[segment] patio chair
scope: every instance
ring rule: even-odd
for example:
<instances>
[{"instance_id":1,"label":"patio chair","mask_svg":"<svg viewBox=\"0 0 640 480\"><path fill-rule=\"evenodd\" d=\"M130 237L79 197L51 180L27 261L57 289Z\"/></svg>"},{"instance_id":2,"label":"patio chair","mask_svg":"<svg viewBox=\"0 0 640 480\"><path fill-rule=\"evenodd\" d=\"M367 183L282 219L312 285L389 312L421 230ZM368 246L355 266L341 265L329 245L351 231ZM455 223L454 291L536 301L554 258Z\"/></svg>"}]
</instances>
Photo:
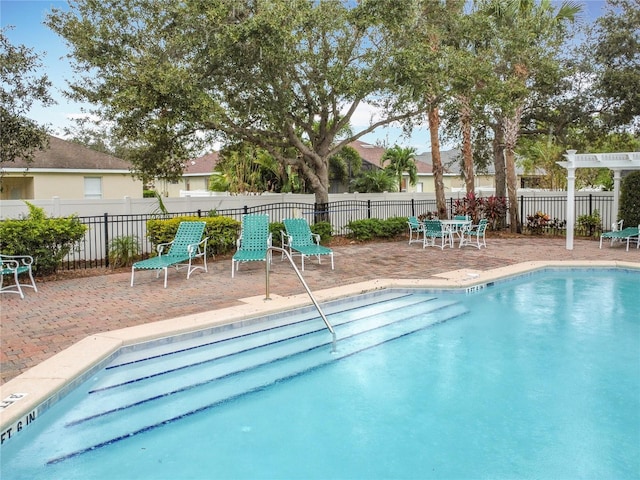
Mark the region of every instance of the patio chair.
<instances>
[{"instance_id":1,"label":"patio chair","mask_svg":"<svg viewBox=\"0 0 640 480\"><path fill-rule=\"evenodd\" d=\"M33 257L26 255L0 255L0 293L16 293L20 295L21 299L24 299L24 294L22 289L25 287L32 288L37 292L37 287L34 280L32 272ZM19 275L28 274L31 283L20 283ZM4 276L9 276L13 278L13 284L4 286Z\"/></svg>"},{"instance_id":2,"label":"patio chair","mask_svg":"<svg viewBox=\"0 0 640 480\"><path fill-rule=\"evenodd\" d=\"M450 233L448 229L444 228L440 220L425 220L424 224L423 239L423 248L430 246L438 246L442 249L444 249L445 243L450 244ZM440 245L436 243L439 238L440 240Z\"/></svg>"},{"instance_id":3,"label":"patio chair","mask_svg":"<svg viewBox=\"0 0 640 480\"><path fill-rule=\"evenodd\" d=\"M304 271L304 258L313 256L317 257L319 265L321 262L321 256L330 255L331 263L331 269L334 270L334 259L333 252L330 248L320 245L320 235L313 233L306 219L302 218L296 218L292 219L285 219L283 222L287 232L282 232L283 248L288 249L292 256L300 255L302 264L301 270Z\"/></svg>"},{"instance_id":4,"label":"patio chair","mask_svg":"<svg viewBox=\"0 0 640 480\"><path fill-rule=\"evenodd\" d=\"M468 245L473 246L479 249L483 246L486 248L486 243L485 236L486 230L488 223L488 219L481 219L477 225L473 225L469 228L464 230L462 233L462 237L460 241L459 248Z\"/></svg>"},{"instance_id":5,"label":"patio chair","mask_svg":"<svg viewBox=\"0 0 640 480\"><path fill-rule=\"evenodd\" d=\"M409 245L414 242L421 242L420 236L424 229L424 225L420 222L418 218L414 216L409 216L407 221L409 230Z\"/></svg>"},{"instance_id":6,"label":"patio chair","mask_svg":"<svg viewBox=\"0 0 640 480\"><path fill-rule=\"evenodd\" d=\"M461 242L463 238L464 231L471 227L472 219L470 215L456 215L453 217L453 221L466 222L454 225L452 229L452 240L454 233L458 237Z\"/></svg>"},{"instance_id":7,"label":"patio chair","mask_svg":"<svg viewBox=\"0 0 640 480\"><path fill-rule=\"evenodd\" d=\"M268 249L271 245L271 234L269 231L269 218L267 214L247 214L242 216L241 233L236 243L237 250L232 259L232 278L234 278L234 274L239 268L240 263L259 261L271 261Z\"/></svg>"},{"instance_id":8,"label":"patio chair","mask_svg":"<svg viewBox=\"0 0 640 480\"><path fill-rule=\"evenodd\" d=\"M134 283L135 270L157 270L156 278L158 278L161 270L164 271L164 288L167 288L167 276L169 267L175 266L177 271L181 268L187 267L187 279L189 279L192 272L198 269L202 269L207 272L207 265L206 252L208 237L202 238L204 233L206 223L195 221L185 221L180 223L173 241L159 244L157 248L158 255L135 263L132 265L131 287ZM199 257L203 258L203 265L193 265L193 261ZM167 254L163 252L168 248Z\"/></svg>"}]
</instances>

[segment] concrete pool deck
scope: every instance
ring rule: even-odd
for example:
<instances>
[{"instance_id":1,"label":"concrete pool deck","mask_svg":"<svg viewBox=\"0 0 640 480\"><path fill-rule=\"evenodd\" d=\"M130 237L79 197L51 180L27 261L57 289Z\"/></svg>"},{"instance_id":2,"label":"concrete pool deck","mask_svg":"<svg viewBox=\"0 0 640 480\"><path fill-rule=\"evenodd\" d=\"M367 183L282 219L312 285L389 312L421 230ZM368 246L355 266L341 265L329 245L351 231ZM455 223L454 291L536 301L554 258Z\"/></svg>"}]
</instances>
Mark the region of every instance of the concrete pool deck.
<instances>
[{"instance_id":1,"label":"concrete pool deck","mask_svg":"<svg viewBox=\"0 0 640 480\"><path fill-rule=\"evenodd\" d=\"M311 303L290 265L275 256L271 271L270 300L265 300L265 276L263 263L243 264L235 278L231 279L231 258L227 256L210 262L208 273L196 272L188 281L184 272L170 272L166 290L152 272L137 272L135 287L129 287L130 272L37 283L39 292L27 291L23 300L17 295L0 295L2 335L0 363L3 383L0 387L0 403L15 394L28 394L15 397L0 409L0 432L4 433L33 412L43 403L55 398L76 379L123 346L242 320ZM488 249L426 248L403 241L354 244L335 247L335 271L326 259L320 266L314 261L305 262L304 278L319 302L388 287L465 288L548 266L602 266L640 269L640 250L619 245L598 247L598 242L591 240L575 240L573 251L566 251L563 238L520 237L516 238L488 238Z\"/></svg>"}]
</instances>

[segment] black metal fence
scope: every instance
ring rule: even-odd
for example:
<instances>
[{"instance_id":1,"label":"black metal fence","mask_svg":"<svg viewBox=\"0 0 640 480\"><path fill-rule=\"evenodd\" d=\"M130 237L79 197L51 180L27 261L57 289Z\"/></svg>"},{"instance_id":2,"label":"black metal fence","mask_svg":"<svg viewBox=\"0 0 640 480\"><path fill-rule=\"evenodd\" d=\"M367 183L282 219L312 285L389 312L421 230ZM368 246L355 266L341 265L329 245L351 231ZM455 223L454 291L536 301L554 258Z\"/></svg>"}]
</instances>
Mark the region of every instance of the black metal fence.
<instances>
[{"instance_id":1,"label":"black metal fence","mask_svg":"<svg viewBox=\"0 0 640 480\"><path fill-rule=\"evenodd\" d=\"M317 204L291 202L267 204L258 206L219 210L214 214L230 217L240 221L243 214L266 213L272 222L280 222L286 218L302 216L311 223L315 223L321 219L329 218L335 235L343 235L348 233L347 225L351 221L372 218L383 219L400 216L416 216L437 210L435 200L412 200L394 201L351 200ZM146 230L147 221L151 219L190 216L205 217L211 212L199 211L174 213L161 215L153 214L109 215L79 217L80 221L88 227L84 238L75 250L69 254L62 267L67 270L85 268L109 267L108 251L111 240L120 237L134 237L138 240L141 254L145 256L151 253L153 247L147 239ZM551 219L566 220L566 198L556 196L541 197L543 196L529 197L519 197L520 221L526 226L527 216L540 212L547 214ZM575 198L576 219L582 215L592 215L597 211L601 217L603 226L607 226L616 220L612 212L613 198L583 194ZM455 213L455 198L447 199L450 216Z\"/></svg>"}]
</instances>

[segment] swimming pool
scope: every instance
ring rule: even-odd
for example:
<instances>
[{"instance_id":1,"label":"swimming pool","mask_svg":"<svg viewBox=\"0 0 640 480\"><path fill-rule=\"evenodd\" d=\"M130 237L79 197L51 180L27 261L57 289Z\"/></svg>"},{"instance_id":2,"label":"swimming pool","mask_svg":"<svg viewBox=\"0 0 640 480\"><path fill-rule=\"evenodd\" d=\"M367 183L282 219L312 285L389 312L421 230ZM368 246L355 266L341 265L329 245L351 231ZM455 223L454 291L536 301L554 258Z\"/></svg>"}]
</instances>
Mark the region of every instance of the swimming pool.
<instances>
[{"instance_id":1,"label":"swimming pool","mask_svg":"<svg viewBox=\"0 0 640 480\"><path fill-rule=\"evenodd\" d=\"M637 478L640 474L640 309L637 273L592 270L536 274L469 293L391 291L333 304L326 309L338 335L338 355L331 355L327 332L301 321L309 312L282 322L300 321L295 342L283 341L274 319L267 341L271 360L252 376L244 373L261 354L253 335L232 341L246 351L240 360L221 342L201 349L202 338L126 351L114 359L111 365L50 409L31 429L2 446L2 478L416 478L494 478L498 477L573 478ZM168 400L147 379L165 377L160 386L202 397L199 404ZM136 409L158 416L152 427L137 426ZM209 364L201 355L202 350L227 350ZM119 411L116 405L133 405L141 392L151 401ZM363 335L356 323L377 327ZM177 356L166 355L177 347L185 350ZM192 378L204 385L188 389ZM390 321L402 311L401 322ZM202 374L213 379L205 385ZM147 358L163 355L149 364Z\"/></svg>"}]
</instances>

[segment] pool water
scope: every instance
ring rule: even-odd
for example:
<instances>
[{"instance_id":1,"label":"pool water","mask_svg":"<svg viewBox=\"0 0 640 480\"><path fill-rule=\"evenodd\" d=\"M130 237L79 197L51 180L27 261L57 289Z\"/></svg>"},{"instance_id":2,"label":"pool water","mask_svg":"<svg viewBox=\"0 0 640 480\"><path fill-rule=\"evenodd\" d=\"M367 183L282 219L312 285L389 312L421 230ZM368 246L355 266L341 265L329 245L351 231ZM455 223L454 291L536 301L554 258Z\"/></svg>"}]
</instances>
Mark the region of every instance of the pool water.
<instances>
[{"instance_id":1,"label":"pool water","mask_svg":"<svg viewBox=\"0 0 640 480\"><path fill-rule=\"evenodd\" d=\"M165 407L145 406L150 410L175 410L174 420L83 452L93 433L73 433L73 426L57 420L83 409L87 390L101 389L121 373L104 371L41 416L33 430L3 445L0 472L5 479L129 479L392 478L564 478L631 479L640 477L640 283L638 273L589 270L536 274L514 281L500 283L469 295L458 293L416 294L428 303L438 302L456 310L444 320L440 308L424 326L387 338L381 333L393 327L382 326L375 342L350 351L343 326L337 321L338 356L325 347L302 354L326 357L324 362L304 365L305 374L292 374L251 390L249 394L235 394L182 417L177 406ZM281 372L298 359L293 354L273 362ZM242 374L231 375L227 389L243 383ZM381 312L381 317L402 316L402 307ZM173 386L189 374L183 371L170 381ZM124 413L124 422L135 422L134 414ZM162 411L164 418L173 418L170 411ZM76 452L81 454L65 456L59 452ZM328 316L338 320L339 312Z\"/></svg>"}]
</instances>

